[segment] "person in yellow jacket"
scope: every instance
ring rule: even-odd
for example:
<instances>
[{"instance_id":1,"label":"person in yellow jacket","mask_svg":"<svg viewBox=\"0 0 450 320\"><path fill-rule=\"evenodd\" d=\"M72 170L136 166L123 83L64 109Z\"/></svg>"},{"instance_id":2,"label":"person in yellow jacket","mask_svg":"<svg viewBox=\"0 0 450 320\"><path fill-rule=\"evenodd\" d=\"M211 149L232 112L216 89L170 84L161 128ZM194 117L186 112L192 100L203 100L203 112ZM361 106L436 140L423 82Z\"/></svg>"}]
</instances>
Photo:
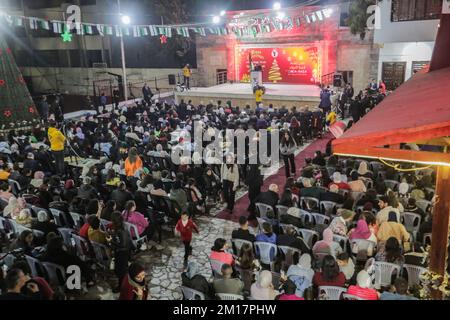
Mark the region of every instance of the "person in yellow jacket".
<instances>
[{"instance_id":1,"label":"person in yellow jacket","mask_svg":"<svg viewBox=\"0 0 450 320\"><path fill-rule=\"evenodd\" d=\"M192 72L189 64L186 64L186 65L183 69L184 84L187 90L188 89L189 91L190 87L190 78L192 74Z\"/></svg>"},{"instance_id":2,"label":"person in yellow jacket","mask_svg":"<svg viewBox=\"0 0 450 320\"><path fill-rule=\"evenodd\" d=\"M256 107L259 107L260 103L261 104L263 100L264 91L261 87L257 87L257 89L255 91L255 95Z\"/></svg>"},{"instance_id":3,"label":"person in yellow jacket","mask_svg":"<svg viewBox=\"0 0 450 320\"><path fill-rule=\"evenodd\" d=\"M57 173L62 175L65 171L64 162L64 150L66 138L61 132L61 131L56 128L56 123L53 121L49 122L48 137L50 144L50 148L54 157L56 165L56 169Z\"/></svg>"}]
</instances>

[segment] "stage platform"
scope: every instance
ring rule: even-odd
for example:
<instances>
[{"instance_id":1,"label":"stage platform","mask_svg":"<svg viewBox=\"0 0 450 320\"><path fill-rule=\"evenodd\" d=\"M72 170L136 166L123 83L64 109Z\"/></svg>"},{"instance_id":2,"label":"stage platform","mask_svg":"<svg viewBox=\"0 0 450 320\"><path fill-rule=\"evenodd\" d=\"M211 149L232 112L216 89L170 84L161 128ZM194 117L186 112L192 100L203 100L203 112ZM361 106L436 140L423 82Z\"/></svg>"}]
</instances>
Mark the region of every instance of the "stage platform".
<instances>
[{"instance_id":1,"label":"stage platform","mask_svg":"<svg viewBox=\"0 0 450 320\"><path fill-rule=\"evenodd\" d=\"M183 92L175 92L175 99L178 104L182 98L186 102L191 99L193 104L197 105L201 103L208 104L211 99L215 103L220 99L224 105L230 100L233 106L245 107L248 103L253 109L255 106L255 100L250 83L236 83L234 84L226 84L202 88L192 88L191 90ZM267 106L272 103L276 107L285 106L289 108L294 106L298 107L314 107L318 105L320 101L320 88L315 85L270 84L264 84L266 92L263 98L263 105Z\"/></svg>"}]
</instances>

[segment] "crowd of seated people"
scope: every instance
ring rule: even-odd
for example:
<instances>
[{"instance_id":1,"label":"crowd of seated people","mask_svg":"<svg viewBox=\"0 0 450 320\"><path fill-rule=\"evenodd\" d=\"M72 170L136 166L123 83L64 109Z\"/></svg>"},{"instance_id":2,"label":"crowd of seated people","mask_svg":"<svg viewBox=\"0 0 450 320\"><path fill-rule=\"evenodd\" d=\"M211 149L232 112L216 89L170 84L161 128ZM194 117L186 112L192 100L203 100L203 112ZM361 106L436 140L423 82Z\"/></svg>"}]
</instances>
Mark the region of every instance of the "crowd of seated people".
<instances>
[{"instance_id":1,"label":"crowd of seated people","mask_svg":"<svg viewBox=\"0 0 450 320\"><path fill-rule=\"evenodd\" d=\"M217 268L217 261L227 268L231 266L236 271L228 273L245 284L239 293L229 291L220 293L238 294L249 299L336 299L328 295L327 287L342 287L339 298L365 300L402 300L417 299L419 279L414 270L425 271L427 260L425 249L430 242L432 212L435 203L433 185L435 181L435 171L427 169L398 174L380 163L329 156L324 158L325 165L315 165L313 159L307 159L298 179L293 181L291 177L282 191L276 185L270 185L268 191L260 194L256 199L257 229L249 229L247 216L240 216L239 228L233 231L230 244L224 239L217 239L221 243L214 248L210 256L212 268ZM392 281L379 284L380 279L374 269L386 267L392 271ZM251 258L244 268L238 263L243 251ZM268 213L265 207L258 209L261 203L273 209ZM245 283L251 273L250 284ZM291 253L286 253L286 246L290 249ZM217 252L224 256L219 258ZM376 190L384 190L381 194Z\"/></svg>"},{"instance_id":2,"label":"crowd of seated people","mask_svg":"<svg viewBox=\"0 0 450 320\"><path fill-rule=\"evenodd\" d=\"M6 253L19 248L19 252L7 256L34 262L40 267L32 272L49 280L51 276L43 262L51 262L60 266L78 265L82 271L83 281L88 287L94 285L99 264L106 268L106 262L113 258L117 281L113 291L119 291L129 263L138 250L161 249L163 230L172 230L182 213L187 212L192 217L207 213L215 203L226 201L232 212L236 188L244 184L250 167L245 165L231 167L211 164L172 163L171 148L193 144L185 138L194 131L194 121L200 120L204 131L231 129L272 129L285 127L293 121L301 124L301 131L292 127L291 134L298 144L312 138L314 126L323 127L324 116L320 110L276 108L253 110L248 106L241 108L222 103L193 106L182 102L178 105L155 102L148 104L143 101L109 111L105 110L99 115L90 115L58 125L51 119L29 131L12 131L0 137L0 169L1 251ZM62 166L53 155L48 130L50 126L54 132L59 130L66 139L65 151L66 163ZM88 158L80 165L73 159Z\"/></svg>"},{"instance_id":3,"label":"crowd of seated people","mask_svg":"<svg viewBox=\"0 0 450 320\"><path fill-rule=\"evenodd\" d=\"M163 230L172 230L183 212L195 217L209 212L211 204L219 199L227 203L228 212L233 212L236 189L246 182L251 165L229 165L173 163L170 158L171 148L190 146L186 134L194 131L194 121L201 120L204 132L211 129L280 129L280 136L288 131L297 145L303 143L324 127L324 116L320 110L273 108L268 111L209 104L188 108L183 101L178 106L158 103L147 106L145 102L104 113L101 117L91 116L67 123L63 128L69 144L66 149L66 156L78 156L101 160L85 162L81 168L70 160L59 174L52 158L46 126L37 127L30 132L12 132L1 138L0 173L1 244L3 252L20 249L12 254L19 261L33 261L32 276L44 278L55 285L48 263L64 267L75 265L80 266L83 282L87 287L94 286L99 266L108 271L109 261L114 258L114 273L117 279L114 291L119 292L131 273L128 266L138 251L163 248ZM334 241L334 234L353 239L377 240L372 252L365 253L385 261L397 261L393 239L397 239L401 255L416 247L412 240L421 242L431 230L431 204L423 208L419 205L432 199L433 172L401 176L389 168L375 172L370 163L339 158L316 152L314 159L307 159L298 179L287 178L285 186L270 185L268 193L255 192L254 204L262 203L272 207L273 215L261 218L256 205L252 214L259 217L260 232L251 234L244 218L233 237L249 241L238 250L222 238L215 241L210 258L221 262L222 281L209 284L207 290L202 290L207 297L214 298L215 290L237 292L259 298L292 298L292 283L296 285L295 294L316 296L317 284L324 283L350 284L358 278L349 271L362 253L348 241L346 247ZM408 207L422 217L419 230L413 234L403 227L402 214ZM11 263L7 266L11 272L2 291L15 290L28 270L16 268ZM258 274L249 283L241 279L244 284L234 280L241 276L238 268ZM189 261L183 283L190 283L199 276ZM292 257L277 247L291 247L297 250ZM327 201L337 205L324 213L321 204ZM278 205L286 206L287 212L279 217ZM256 243L271 245L269 254ZM293 121L300 122L300 130L288 126ZM138 267L132 274L132 279L141 274ZM268 270L273 268L281 273L279 277ZM318 224L319 214L327 217ZM398 182L393 189L388 182ZM226 159L236 159L231 153ZM311 279L312 267L316 271Z\"/></svg>"}]
</instances>

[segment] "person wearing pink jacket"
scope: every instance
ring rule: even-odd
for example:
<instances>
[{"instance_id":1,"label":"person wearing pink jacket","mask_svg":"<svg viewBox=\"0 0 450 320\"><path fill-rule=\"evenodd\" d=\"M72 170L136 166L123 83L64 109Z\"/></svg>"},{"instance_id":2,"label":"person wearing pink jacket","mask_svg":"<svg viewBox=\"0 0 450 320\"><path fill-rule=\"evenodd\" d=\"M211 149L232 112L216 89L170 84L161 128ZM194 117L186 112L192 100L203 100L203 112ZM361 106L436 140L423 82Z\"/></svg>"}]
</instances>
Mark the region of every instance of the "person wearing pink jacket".
<instances>
[{"instance_id":1,"label":"person wearing pink jacket","mask_svg":"<svg viewBox=\"0 0 450 320\"><path fill-rule=\"evenodd\" d=\"M157 246L152 239L155 232L155 226L150 224L145 216L141 213L136 210L136 205L134 201L130 200L125 204L125 208L122 214L124 221L129 223L135 225L140 236L147 236L148 244ZM143 244L140 249L145 250L147 249L147 245ZM138 236L134 234L129 235L133 238Z\"/></svg>"}]
</instances>

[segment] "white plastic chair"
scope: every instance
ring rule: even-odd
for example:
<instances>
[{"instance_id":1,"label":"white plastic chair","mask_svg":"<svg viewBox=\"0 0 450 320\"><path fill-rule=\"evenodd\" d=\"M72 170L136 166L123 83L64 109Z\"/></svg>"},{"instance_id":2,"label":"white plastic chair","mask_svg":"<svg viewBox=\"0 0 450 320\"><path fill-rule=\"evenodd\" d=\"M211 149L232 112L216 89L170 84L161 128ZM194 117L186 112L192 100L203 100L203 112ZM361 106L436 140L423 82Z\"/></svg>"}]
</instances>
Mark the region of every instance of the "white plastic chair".
<instances>
[{"instance_id":1,"label":"white plastic chair","mask_svg":"<svg viewBox=\"0 0 450 320\"><path fill-rule=\"evenodd\" d=\"M335 214L337 209L339 206L336 202L330 201L321 201L320 203L321 213L325 215L331 215Z\"/></svg>"},{"instance_id":2,"label":"white plastic chair","mask_svg":"<svg viewBox=\"0 0 450 320\"><path fill-rule=\"evenodd\" d=\"M346 288L334 286L319 286L318 291L319 289L319 298L324 295L326 299L320 299L323 300L340 300L342 293L346 293Z\"/></svg>"},{"instance_id":3,"label":"white plastic chair","mask_svg":"<svg viewBox=\"0 0 450 320\"><path fill-rule=\"evenodd\" d=\"M363 239L353 239L352 241L351 239L351 244L352 252L354 252L355 245L357 249L357 253L362 252L360 251L365 251L368 257L370 257L374 255L377 244L377 243L374 242L369 240Z\"/></svg>"},{"instance_id":4,"label":"white plastic chair","mask_svg":"<svg viewBox=\"0 0 450 320\"><path fill-rule=\"evenodd\" d=\"M183 286L181 286L179 287L182 293L184 299L181 300L205 300L205 296L202 292Z\"/></svg>"},{"instance_id":5,"label":"white plastic chair","mask_svg":"<svg viewBox=\"0 0 450 320\"><path fill-rule=\"evenodd\" d=\"M74 240L75 246L77 253L78 256L81 260L86 261L89 259L89 246L88 241L80 236L73 233L72 235L71 233L71 238Z\"/></svg>"},{"instance_id":6,"label":"white plastic chair","mask_svg":"<svg viewBox=\"0 0 450 320\"><path fill-rule=\"evenodd\" d=\"M9 219L3 218L5 217L0 216L0 229L6 236L9 239L14 235L14 231L12 225L9 223Z\"/></svg>"},{"instance_id":7,"label":"white plastic chair","mask_svg":"<svg viewBox=\"0 0 450 320\"><path fill-rule=\"evenodd\" d=\"M239 256L240 250L243 245L246 244L251 245L249 246L253 248L253 243L250 241L242 239L231 239L233 246L236 250L235 255L238 256Z\"/></svg>"},{"instance_id":8,"label":"white plastic chair","mask_svg":"<svg viewBox=\"0 0 450 320\"><path fill-rule=\"evenodd\" d=\"M344 252L347 250L347 244L349 240L348 237L335 234L333 236L333 241L339 243L339 244L342 248Z\"/></svg>"},{"instance_id":9,"label":"white plastic chair","mask_svg":"<svg viewBox=\"0 0 450 320\"><path fill-rule=\"evenodd\" d=\"M329 225L330 223L330 217L327 216L319 213L312 213L312 215L314 218L314 220L316 225L319 224Z\"/></svg>"},{"instance_id":10,"label":"white plastic chair","mask_svg":"<svg viewBox=\"0 0 450 320\"><path fill-rule=\"evenodd\" d=\"M82 227L85 222L85 220L83 216L81 214L73 212L70 212L70 214L72 218L74 221L74 227L78 230Z\"/></svg>"},{"instance_id":11,"label":"white plastic chair","mask_svg":"<svg viewBox=\"0 0 450 320\"><path fill-rule=\"evenodd\" d=\"M274 266L273 265L276 258L277 252L277 247L276 245L271 243L265 242L256 241L254 244L255 246L255 250L259 255L259 259L263 264L270 265L271 270L272 270ZM270 254L273 253L272 255Z\"/></svg>"},{"instance_id":12,"label":"white plastic chair","mask_svg":"<svg viewBox=\"0 0 450 320\"><path fill-rule=\"evenodd\" d=\"M417 233L419 230L421 222L421 217L419 214L415 213L408 212L404 212L402 215L402 220L405 227L407 231L412 233L414 238L415 240L417 236Z\"/></svg>"},{"instance_id":13,"label":"white plastic chair","mask_svg":"<svg viewBox=\"0 0 450 320\"><path fill-rule=\"evenodd\" d=\"M313 230L301 228L295 228L297 232L305 241L309 248L312 248L316 241L317 242L318 241L320 237L319 233Z\"/></svg>"},{"instance_id":14,"label":"white plastic chair","mask_svg":"<svg viewBox=\"0 0 450 320\"><path fill-rule=\"evenodd\" d=\"M423 245L431 245L432 234L430 233L425 233L423 236Z\"/></svg>"},{"instance_id":15,"label":"white plastic chair","mask_svg":"<svg viewBox=\"0 0 450 320\"><path fill-rule=\"evenodd\" d=\"M278 217L278 220L281 221L281 217L284 215L287 215L287 210L288 212L289 207L281 205L276 205L276 209Z\"/></svg>"},{"instance_id":16,"label":"white plastic chair","mask_svg":"<svg viewBox=\"0 0 450 320\"><path fill-rule=\"evenodd\" d=\"M136 225L126 222L124 224L129 234L135 248L138 248L140 244L146 241L146 235L142 236L140 236L138 232L138 227L137 229Z\"/></svg>"},{"instance_id":17,"label":"white plastic chair","mask_svg":"<svg viewBox=\"0 0 450 320\"><path fill-rule=\"evenodd\" d=\"M420 285L421 282L420 275L427 271L427 269L423 267L409 264L404 264L403 267L406 271L408 276L408 281L409 287L411 287L415 285Z\"/></svg>"},{"instance_id":18,"label":"white plastic chair","mask_svg":"<svg viewBox=\"0 0 450 320\"><path fill-rule=\"evenodd\" d=\"M264 219L268 218L269 219L273 219L275 218L275 214L273 208L270 206L266 204L262 203L256 203L255 205L260 218ZM269 214L271 214L271 217L269 217Z\"/></svg>"},{"instance_id":19,"label":"white plastic chair","mask_svg":"<svg viewBox=\"0 0 450 320\"><path fill-rule=\"evenodd\" d=\"M110 251L108 247L102 244L92 241L90 241L95 256L95 260L106 270L108 270L109 269L112 258L109 253Z\"/></svg>"},{"instance_id":20,"label":"white plastic chair","mask_svg":"<svg viewBox=\"0 0 450 320\"><path fill-rule=\"evenodd\" d=\"M344 293L342 294L343 300L366 300L357 296L346 293Z\"/></svg>"},{"instance_id":21,"label":"white plastic chair","mask_svg":"<svg viewBox=\"0 0 450 320\"><path fill-rule=\"evenodd\" d=\"M56 225L60 227L66 227L67 225L64 217L64 213L61 211L56 209L50 208L50 210L54 218L55 222Z\"/></svg>"},{"instance_id":22,"label":"white plastic chair","mask_svg":"<svg viewBox=\"0 0 450 320\"><path fill-rule=\"evenodd\" d=\"M396 271L397 278L399 275L401 270L399 265L391 263L378 261L374 261L375 273L375 287L376 289L380 289L382 287L387 287L391 285L392 283L392 278L394 274L394 271Z\"/></svg>"},{"instance_id":23,"label":"white plastic chair","mask_svg":"<svg viewBox=\"0 0 450 320\"><path fill-rule=\"evenodd\" d=\"M244 297L241 295L233 294L217 293L216 296L217 298L218 296L219 300L244 300Z\"/></svg>"},{"instance_id":24,"label":"white plastic chair","mask_svg":"<svg viewBox=\"0 0 450 320\"><path fill-rule=\"evenodd\" d=\"M284 257L284 262L285 262L287 266L289 266L293 264L293 257L295 253L299 253L298 254L300 258L301 252L299 249L288 246L278 246L278 249L283 252L285 259Z\"/></svg>"},{"instance_id":25,"label":"white plastic chair","mask_svg":"<svg viewBox=\"0 0 450 320\"><path fill-rule=\"evenodd\" d=\"M24 226L18 223L13 219L10 219L8 220L12 229L13 234L17 237L19 237L22 232L25 231L32 231L31 229Z\"/></svg>"},{"instance_id":26,"label":"white plastic chair","mask_svg":"<svg viewBox=\"0 0 450 320\"><path fill-rule=\"evenodd\" d=\"M212 259L209 259L213 275L216 278L220 278L222 275L222 270L221 270L224 263L220 261Z\"/></svg>"},{"instance_id":27,"label":"white plastic chair","mask_svg":"<svg viewBox=\"0 0 450 320\"><path fill-rule=\"evenodd\" d=\"M431 206L431 201L429 201L422 199L420 199L416 201L416 205L421 209L422 209L423 212L427 212L428 207Z\"/></svg>"},{"instance_id":28,"label":"white plastic chair","mask_svg":"<svg viewBox=\"0 0 450 320\"><path fill-rule=\"evenodd\" d=\"M26 255L25 256L26 261L30 268L32 277L37 277L42 276L42 272L44 271L44 267L41 262L41 261L33 257Z\"/></svg>"},{"instance_id":29,"label":"white plastic chair","mask_svg":"<svg viewBox=\"0 0 450 320\"><path fill-rule=\"evenodd\" d=\"M301 208L303 209L312 212L310 211L319 212L320 210L320 203L318 199L313 197L301 197L300 200Z\"/></svg>"},{"instance_id":30,"label":"white plastic chair","mask_svg":"<svg viewBox=\"0 0 450 320\"><path fill-rule=\"evenodd\" d=\"M73 230L69 228L58 228L58 230L63 239L65 245L69 248L75 247L73 242L72 241L72 236Z\"/></svg>"},{"instance_id":31,"label":"white plastic chair","mask_svg":"<svg viewBox=\"0 0 450 320\"><path fill-rule=\"evenodd\" d=\"M42 264L47 272L48 278L49 283L58 286L63 286L65 285L66 277L66 272L64 267L63 266L48 262L42 262Z\"/></svg>"}]
</instances>

